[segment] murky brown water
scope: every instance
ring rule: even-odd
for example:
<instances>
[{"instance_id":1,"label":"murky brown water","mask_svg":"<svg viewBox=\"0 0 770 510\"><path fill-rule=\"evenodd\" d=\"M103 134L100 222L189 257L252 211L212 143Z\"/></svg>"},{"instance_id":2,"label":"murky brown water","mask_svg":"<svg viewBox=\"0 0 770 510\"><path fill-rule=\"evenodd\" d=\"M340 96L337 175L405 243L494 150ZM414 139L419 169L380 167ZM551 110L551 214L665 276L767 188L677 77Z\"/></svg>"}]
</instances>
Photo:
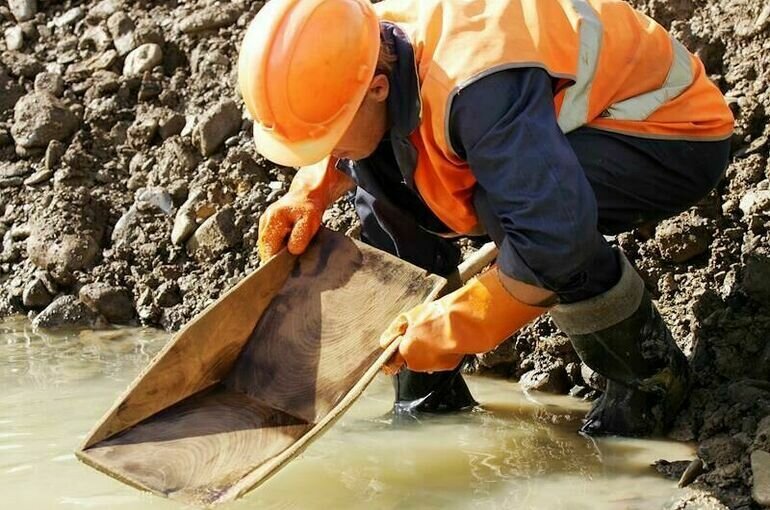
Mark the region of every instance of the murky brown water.
<instances>
[{"instance_id":1,"label":"murky brown water","mask_svg":"<svg viewBox=\"0 0 770 510\"><path fill-rule=\"evenodd\" d=\"M473 377L469 384L484 409L463 415L430 419L415 427L394 429L382 417L391 405L391 387L384 377L376 381L340 422L300 457L256 491L223 509L348 509L496 509L661 509L677 499L675 483L661 479L648 466L655 458L693 458L691 447L672 442L607 439L595 442L574 433L587 405L570 398L549 396L527 397L515 384ZM49 335L33 332L26 320L11 320L0 324L0 507L18 510L36 510L68 508L152 510L182 508L184 506L134 490L77 462L72 453L87 431L170 336L153 330L134 329Z\"/></svg>"}]
</instances>

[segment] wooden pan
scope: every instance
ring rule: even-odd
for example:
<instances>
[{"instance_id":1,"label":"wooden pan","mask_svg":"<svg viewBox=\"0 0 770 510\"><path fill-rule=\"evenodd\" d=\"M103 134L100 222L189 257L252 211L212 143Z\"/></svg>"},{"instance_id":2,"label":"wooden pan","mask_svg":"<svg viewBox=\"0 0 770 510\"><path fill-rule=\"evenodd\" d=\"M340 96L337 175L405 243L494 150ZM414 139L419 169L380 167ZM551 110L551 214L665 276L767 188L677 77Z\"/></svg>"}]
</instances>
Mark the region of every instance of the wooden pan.
<instances>
[{"instance_id":1,"label":"wooden pan","mask_svg":"<svg viewBox=\"0 0 770 510\"><path fill-rule=\"evenodd\" d=\"M320 436L362 393L397 347L380 350L377 338L396 315L445 291L446 281L380 251L328 230L321 230L308 251L298 258L283 252L255 271L186 325L155 358L99 422L76 454L82 461L132 486L194 505L207 506L233 500L259 485ZM464 266L467 279L469 270L478 271L480 262L495 257L488 247Z\"/></svg>"}]
</instances>

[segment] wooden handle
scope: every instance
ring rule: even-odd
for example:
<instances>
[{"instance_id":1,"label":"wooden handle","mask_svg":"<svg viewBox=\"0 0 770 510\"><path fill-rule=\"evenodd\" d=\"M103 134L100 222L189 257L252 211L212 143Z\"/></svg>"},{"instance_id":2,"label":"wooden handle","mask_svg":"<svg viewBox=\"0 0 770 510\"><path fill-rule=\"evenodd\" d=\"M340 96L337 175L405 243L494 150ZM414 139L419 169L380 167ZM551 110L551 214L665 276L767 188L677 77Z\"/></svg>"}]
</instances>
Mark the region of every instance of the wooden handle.
<instances>
[{"instance_id":1,"label":"wooden handle","mask_svg":"<svg viewBox=\"0 0 770 510\"><path fill-rule=\"evenodd\" d=\"M483 270L488 265L494 261L498 254L497 248L493 242L489 242L484 245L467 259L461 263L458 267L460 278L464 283Z\"/></svg>"}]
</instances>

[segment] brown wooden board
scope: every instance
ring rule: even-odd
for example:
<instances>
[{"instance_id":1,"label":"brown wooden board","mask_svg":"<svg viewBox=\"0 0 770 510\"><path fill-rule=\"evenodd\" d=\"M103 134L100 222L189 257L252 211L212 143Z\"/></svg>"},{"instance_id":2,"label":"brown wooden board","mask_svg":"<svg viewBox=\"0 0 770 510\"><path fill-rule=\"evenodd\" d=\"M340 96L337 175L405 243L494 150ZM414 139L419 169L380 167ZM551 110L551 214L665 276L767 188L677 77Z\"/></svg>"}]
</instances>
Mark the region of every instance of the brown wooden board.
<instances>
[{"instance_id":1,"label":"brown wooden board","mask_svg":"<svg viewBox=\"0 0 770 510\"><path fill-rule=\"evenodd\" d=\"M285 252L263 266L190 323L151 364L97 426L77 454L80 459L115 478L145 490L197 505L209 505L235 499L258 485L304 449L356 400L396 348L380 350L377 337L397 314L435 296L444 281L394 257L330 231L322 230L308 251L296 260ZM241 324L222 325L222 321L237 321Z\"/></svg>"}]
</instances>

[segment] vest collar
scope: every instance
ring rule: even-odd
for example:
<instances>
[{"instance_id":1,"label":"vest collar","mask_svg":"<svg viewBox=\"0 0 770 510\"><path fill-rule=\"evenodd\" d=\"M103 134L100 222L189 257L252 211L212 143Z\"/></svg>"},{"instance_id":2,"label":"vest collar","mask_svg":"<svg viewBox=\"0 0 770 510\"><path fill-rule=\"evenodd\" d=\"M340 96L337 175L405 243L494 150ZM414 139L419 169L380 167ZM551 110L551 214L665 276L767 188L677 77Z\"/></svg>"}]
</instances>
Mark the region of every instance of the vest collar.
<instances>
[{"instance_id":1,"label":"vest collar","mask_svg":"<svg viewBox=\"0 0 770 510\"><path fill-rule=\"evenodd\" d=\"M381 22L381 29L384 37L393 47L396 59L390 78L390 92L387 102L387 106L391 124L390 131L390 136L394 138L406 138L420 126L421 102L419 83L413 47L402 29L390 22Z\"/></svg>"}]
</instances>

